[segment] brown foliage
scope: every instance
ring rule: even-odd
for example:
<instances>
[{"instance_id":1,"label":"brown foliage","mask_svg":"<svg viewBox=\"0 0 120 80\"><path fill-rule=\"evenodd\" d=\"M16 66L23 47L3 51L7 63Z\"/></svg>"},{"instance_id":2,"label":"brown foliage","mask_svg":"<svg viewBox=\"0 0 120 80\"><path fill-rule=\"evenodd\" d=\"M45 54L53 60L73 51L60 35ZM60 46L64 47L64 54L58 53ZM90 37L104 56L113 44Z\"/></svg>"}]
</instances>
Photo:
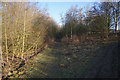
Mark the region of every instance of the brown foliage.
<instances>
[{"instance_id":1,"label":"brown foliage","mask_svg":"<svg viewBox=\"0 0 120 80\"><path fill-rule=\"evenodd\" d=\"M69 41L69 38L67 37L63 37L61 40L61 42L66 43L70 42Z\"/></svg>"},{"instance_id":2,"label":"brown foliage","mask_svg":"<svg viewBox=\"0 0 120 80\"><path fill-rule=\"evenodd\" d=\"M55 42L54 38L46 38L46 42L49 44L54 44L54 40Z\"/></svg>"},{"instance_id":3,"label":"brown foliage","mask_svg":"<svg viewBox=\"0 0 120 80\"><path fill-rule=\"evenodd\" d=\"M75 43L84 42L86 40L87 36L88 35L84 34L80 36L74 35L73 35L72 39L65 37L64 36L61 40L61 42L66 43Z\"/></svg>"},{"instance_id":4,"label":"brown foliage","mask_svg":"<svg viewBox=\"0 0 120 80\"><path fill-rule=\"evenodd\" d=\"M72 43L79 43L79 39L77 35L73 35L72 39Z\"/></svg>"}]
</instances>

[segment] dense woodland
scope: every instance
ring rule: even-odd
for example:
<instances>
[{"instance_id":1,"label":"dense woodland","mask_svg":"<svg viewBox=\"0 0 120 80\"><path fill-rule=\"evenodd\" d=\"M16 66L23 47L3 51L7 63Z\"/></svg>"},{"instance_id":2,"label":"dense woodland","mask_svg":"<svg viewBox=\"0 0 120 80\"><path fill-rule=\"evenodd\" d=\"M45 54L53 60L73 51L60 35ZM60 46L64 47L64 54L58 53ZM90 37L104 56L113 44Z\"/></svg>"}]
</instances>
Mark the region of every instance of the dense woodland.
<instances>
[{"instance_id":1,"label":"dense woodland","mask_svg":"<svg viewBox=\"0 0 120 80\"><path fill-rule=\"evenodd\" d=\"M90 40L90 37L93 36L102 40L109 38L111 31L113 31L114 32L116 37L118 32L117 27L119 27L120 25L120 2L108 2L94 3L94 4L91 8L86 7L86 9L82 8L78 8L76 4L76 6L72 6L67 10L65 14L60 14L61 18L62 26L60 27L49 15L46 8L41 9L37 7L37 3L14 2L8 3L10 2L3 2L0 6L0 10L2 10L2 52L1 60L2 58L3 77L7 77L11 70L12 71L17 70L22 61L25 62L31 58L31 56L33 56L49 46L49 44L53 44L58 41L58 42L69 43L81 43L86 40Z\"/></svg>"}]
</instances>

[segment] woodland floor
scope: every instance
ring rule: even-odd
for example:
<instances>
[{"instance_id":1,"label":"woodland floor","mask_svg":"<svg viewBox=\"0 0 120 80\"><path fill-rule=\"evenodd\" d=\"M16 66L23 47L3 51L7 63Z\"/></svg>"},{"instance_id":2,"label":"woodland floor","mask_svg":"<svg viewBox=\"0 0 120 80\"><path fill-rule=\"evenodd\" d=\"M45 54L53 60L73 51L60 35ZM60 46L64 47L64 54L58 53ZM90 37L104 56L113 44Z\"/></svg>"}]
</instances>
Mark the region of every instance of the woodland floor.
<instances>
[{"instance_id":1,"label":"woodland floor","mask_svg":"<svg viewBox=\"0 0 120 80\"><path fill-rule=\"evenodd\" d=\"M119 75L118 71L119 72L120 70L118 69L119 63L119 58L118 60L119 55L118 53L120 46L118 42L118 41L113 42L111 41L103 41L105 42L95 43L87 42L76 44L71 44L67 45L59 42L54 42L56 43L45 50L44 51L28 61L21 69L21 73L11 76L12 79L12 77L21 78L117 78Z\"/></svg>"}]
</instances>

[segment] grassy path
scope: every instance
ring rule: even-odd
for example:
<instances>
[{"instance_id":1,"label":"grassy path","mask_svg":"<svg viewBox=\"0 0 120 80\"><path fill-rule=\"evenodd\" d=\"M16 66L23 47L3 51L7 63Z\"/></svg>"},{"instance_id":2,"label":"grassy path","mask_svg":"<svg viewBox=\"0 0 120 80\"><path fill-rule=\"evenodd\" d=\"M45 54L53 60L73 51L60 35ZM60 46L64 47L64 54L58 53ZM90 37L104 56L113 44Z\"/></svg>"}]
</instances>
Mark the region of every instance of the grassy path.
<instances>
[{"instance_id":1,"label":"grassy path","mask_svg":"<svg viewBox=\"0 0 120 80\"><path fill-rule=\"evenodd\" d=\"M67 45L60 43L55 43L55 45L50 47L51 48L46 49L42 54L39 54L36 56L25 65L24 68L25 73L20 75L16 75L13 77L30 78L88 78L105 77L116 77L118 76L117 71L117 62L115 61L118 61L115 57L118 55L116 50L117 50L116 45L109 45L102 47L98 46L100 45L92 44L81 44ZM114 53L116 54L113 54Z\"/></svg>"}]
</instances>

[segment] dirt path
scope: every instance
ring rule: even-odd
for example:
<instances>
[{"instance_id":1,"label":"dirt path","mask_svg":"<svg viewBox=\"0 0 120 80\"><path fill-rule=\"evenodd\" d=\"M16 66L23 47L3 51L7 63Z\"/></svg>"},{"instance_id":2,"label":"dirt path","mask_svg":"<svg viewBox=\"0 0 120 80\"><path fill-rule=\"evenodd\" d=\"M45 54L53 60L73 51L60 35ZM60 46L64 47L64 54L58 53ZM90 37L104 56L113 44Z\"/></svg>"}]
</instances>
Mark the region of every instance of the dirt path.
<instances>
[{"instance_id":1,"label":"dirt path","mask_svg":"<svg viewBox=\"0 0 120 80\"><path fill-rule=\"evenodd\" d=\"M118 44L113 44L114 45L111 44L106 46L105 46L100 49L98 53L100 54L98 55L94 58L93 57L93 61L92 59L91 62L86 66L85 71L82 77L85 78L117 78L118 76Z\"/></svg>"},{"instance_id":2,"label":"dirt path","mask_svg":"<svg viewBox=\"0 0 120 80\"><path fill-rule=\"evenodd\" d=\"M70 72L72 73L67 73L70 75L67 77L75 77L79 78L77 77L84 78L117 78L118 76L118 61L119 63L118 58L118 52L119 48L118 47L118 43L114 43L110 44L103 46L99 49L98 48L97 53L94 57L92 56L93 58L89 61L88 62L88 63L83 65L86 67L80 66L78 65L81 64L79 60L78 62L76 59L75 66L79 66L77 67L76 67L77 69L78 67L82 69L79 70L79 68L78 70L73 68L74 70L68 69L70 68L64 69L67 70L67 69L72 71ZM74 66L70 66L75 63L71 62L69 66L73 67ZM65 77L67 76L63 76L61 77ZM82 70L83 68L83 72ZM52 77L54 77L53 75ZM64 74L64 71L63 72Z\"/></svg>"},{"instance_id":3,"label":"dirt path","mask_svg":"<svg viewBox=\"0 0 120 80\"><path fill-rule=\"evenodd\" d=\"M88 45L70 45L68 46L64 44L60 43L55 43L55 45L50 48L43 53L44 54L39 54L32 60L26 64L26 74L20 76L18 77L35 78L117 78L118 76L118 68L119 64L118 63L119 61L118 56L119 58L118 49L119 51L118 43L114 43L103 45L102 46L90 44ZM27 66L29 65L27 64L31 65L31 63L32 63L36 64L32 66Z\"/></svg>"}]
</instances>

